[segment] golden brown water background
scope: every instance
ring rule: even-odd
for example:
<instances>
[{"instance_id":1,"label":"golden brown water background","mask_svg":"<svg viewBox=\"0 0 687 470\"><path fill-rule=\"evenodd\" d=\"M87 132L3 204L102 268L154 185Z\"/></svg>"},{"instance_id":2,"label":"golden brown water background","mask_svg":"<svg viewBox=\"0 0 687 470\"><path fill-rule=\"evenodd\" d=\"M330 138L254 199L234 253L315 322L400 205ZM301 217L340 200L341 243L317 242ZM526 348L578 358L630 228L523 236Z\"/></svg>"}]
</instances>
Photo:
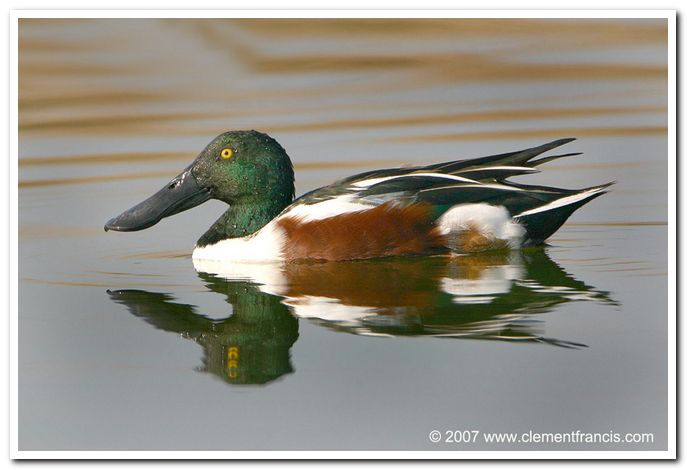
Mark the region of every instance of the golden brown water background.
<instances>
[{"instance_id":1,"label":"golden brown water background","mask_svg":"<svg viewBox=\"0 0 687 470\"><path fill-rule=\"evenodd\" d=\"M656 433L656 443L635 450L663 449L666 437L667 107L667 24L665 20L557 19L20 19L19 34L20 449L399 449L476 450L428 442L431 429L632 431ZM365 169L445 161L518 150L563 137L579 138L564 150L585 154L547 164L541 173L517 180L573 188L616 180L614 191L579 210L540 253L446 265L435 260L283 271L291 300L271 296L246 279L217 280L196 275L189 258L194 242L224 209L214 201L135 234L103 233L103 222L151 194L183 169L215 135L230 129L258 129L275 137L287 150L296 168L297 195ZM228 352L239 343L257 359L242 363L243 382L230 378ZM335 317L338 311L325 297L347 307L375 306L378 320ZM445 341L425 337L444 334L497 341ZM493 295L480 294L481 307L465 291L490 285Z\"/></svg>"}]
</instances>

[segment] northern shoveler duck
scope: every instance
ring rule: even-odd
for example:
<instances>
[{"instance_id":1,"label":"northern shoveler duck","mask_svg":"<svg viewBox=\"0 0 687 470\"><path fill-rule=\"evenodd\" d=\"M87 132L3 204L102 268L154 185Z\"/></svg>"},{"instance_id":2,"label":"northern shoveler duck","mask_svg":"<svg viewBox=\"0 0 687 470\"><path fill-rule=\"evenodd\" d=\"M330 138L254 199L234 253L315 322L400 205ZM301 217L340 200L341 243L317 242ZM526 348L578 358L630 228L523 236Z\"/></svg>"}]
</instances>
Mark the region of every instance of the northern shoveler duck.
<instances>
[{"instance_id":1,"label":"northern shoveler duck","mask_svg":"<svg viewBox=\"0 0 687 470\"><path fill-rule=\"evenodd\" d=\"M575 139L563 139L525 150L480 158L413 167L376 170L354 175L308 193L294 201L294 173L289 156L279 143L268 135L255 131L230 131L217 136L184 171L151 197L107 222L104 230L135 231L151 227L164 218L184 211L211 199L218 199L231 206L199 239L193 253L193 260L228 261L286 261L302 259L345 260L391 256L448 253L468 253L541 244L559 228L576 209L604 193L611 183L575 190L518 184L507 180L513 176L535 173L539 164L577 153L534 158Z\"/></svg>"}]
</instances>

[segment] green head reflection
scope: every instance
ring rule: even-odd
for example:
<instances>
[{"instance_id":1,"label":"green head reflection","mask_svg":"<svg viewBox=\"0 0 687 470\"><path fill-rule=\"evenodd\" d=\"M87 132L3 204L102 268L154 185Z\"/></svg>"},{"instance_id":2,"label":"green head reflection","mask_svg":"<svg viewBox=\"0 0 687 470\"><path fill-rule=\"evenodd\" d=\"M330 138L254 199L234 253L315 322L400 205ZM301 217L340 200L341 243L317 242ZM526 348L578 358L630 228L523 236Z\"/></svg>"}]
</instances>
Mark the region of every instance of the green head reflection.
<instances>
[{"instance_id":1,"label":"green head reflection","mask_svg":"<svg viewBox=\"0 0 687 470\"><path fill-rule=\"evenodd\" d=\"M246 282L228 282L204 275L209 289L226 295L232 309L227 308L228 318L213 320L198 313L196 306L176 303L172 295L135 290L120 290L108 292L113 300L128 307L129 311L157 328L179 334L198 343L204 349L203 364L200 370L211 373L232 384L265 384L293 371L290 359L290 348L298 337L298 320L289 313L287 307L281 303L279 298L262 293L256 286Z\"/></svg>"}]
</instances>

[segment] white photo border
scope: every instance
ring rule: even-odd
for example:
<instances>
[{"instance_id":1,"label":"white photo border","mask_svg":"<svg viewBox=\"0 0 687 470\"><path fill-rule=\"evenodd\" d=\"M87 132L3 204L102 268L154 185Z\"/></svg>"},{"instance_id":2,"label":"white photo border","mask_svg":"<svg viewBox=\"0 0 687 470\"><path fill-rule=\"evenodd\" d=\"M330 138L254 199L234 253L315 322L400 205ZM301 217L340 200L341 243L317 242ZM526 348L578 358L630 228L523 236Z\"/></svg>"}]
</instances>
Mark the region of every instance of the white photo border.
<instances>
[{"instance_id":1,"label":"white photo border","mask_svg":"<svg viewBox=\"0 0 687 470\"><path fill-rule=\"evenodd\" d=\"M9 279L9 312L10 376L9 399L9 447L11 459L500 459L676 459L676 446L677 324L677 153L676 24L677 10L226 10L149 10L11 10L9 17ZM22 18L364 18L645 18L660 18L668 20L668 252L668 333L667 342L668 364L668 449L664 451L21 451L18 446L18 207L18 21Z\"/></svg>"}]
</instances>

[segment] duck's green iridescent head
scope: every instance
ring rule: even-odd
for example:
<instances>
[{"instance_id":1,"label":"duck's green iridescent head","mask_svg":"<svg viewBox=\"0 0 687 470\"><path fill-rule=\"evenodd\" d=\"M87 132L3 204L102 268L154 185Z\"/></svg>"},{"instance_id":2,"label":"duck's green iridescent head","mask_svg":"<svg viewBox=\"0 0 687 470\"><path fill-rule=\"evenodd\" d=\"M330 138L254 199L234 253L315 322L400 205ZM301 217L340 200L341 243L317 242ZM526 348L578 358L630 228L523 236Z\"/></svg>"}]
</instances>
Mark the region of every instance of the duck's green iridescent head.
<instances>
[{"instance_id":1,"label":"duck's green iridescent head","mask_svg":"<svg viewBox=\"0 0 687 470\"><path fill-rule=\"evenodd\" d=\"M285 151L277 141L265 134L252 130L226 132L216 137L185 170L154 195L106 223L105 230L134 231L145 229L157 223L163 218L176 214L196 206L210 199L217 199L230 204L231 208L215 225L224 219L232 219L231 227L220 227L220 232L212 237L242 236L258 229L291 203L294 195L294 178L292 164Z\"/></svg>"},{"instance_id":2,"label":"duck's green iridescent head","mask_svg":"<svg viewBox=\"0 0 687 470\"><path fill-rule=\"evenodd\" d=\"M294 176L291 162L286 152L277 141L265 134L253 130L251 131L233 131L224 133L215 138L201 153L194 162L191 170L198 184L205 188L210 188L212 198L233 204L242 199L260 199L269 198L290 203L293 198L293 184Z\"/></svg>"}]
</instances>

